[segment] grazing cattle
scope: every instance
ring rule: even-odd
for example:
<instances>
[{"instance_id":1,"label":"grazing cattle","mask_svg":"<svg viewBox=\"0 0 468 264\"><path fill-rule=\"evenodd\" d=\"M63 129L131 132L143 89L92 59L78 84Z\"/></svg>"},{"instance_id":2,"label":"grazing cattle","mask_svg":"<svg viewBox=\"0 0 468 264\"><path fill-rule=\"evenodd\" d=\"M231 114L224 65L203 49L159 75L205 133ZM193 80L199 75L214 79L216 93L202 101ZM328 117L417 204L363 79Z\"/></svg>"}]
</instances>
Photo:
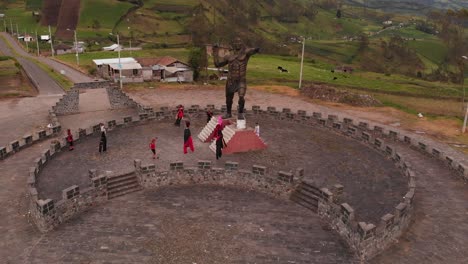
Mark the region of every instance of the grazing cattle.
<instances>
[{"instance_id":1,"label":"grazing cattle","mask_svg":"<svg viewBox=\"0 0 468 264\"><path fill-rule=\"evenodd\" d=\"M282 66L278 66L277 68L278 70L282 70L283 69Z\"/></svg>"},{"instance_id":2,"label":"grazing cattle","mask_svg":"<svg viewBox=\"0 0 468 264\"><path fill-rule=\"evenodd\" d=\"M339 78L335 77L334 76L333 80L337 80Z\"/></svg>"},{"instance_id":3,"label":"grazing cattle","mask_svg":"<svg viewBox=\"0 0 468 264\"><path fill-rule=\"evenodd\" d=\"M288 70L283 68L282 70L281 68L281 72L284 72L289 73L289 71Z\"/></svg>"}]
</instances>

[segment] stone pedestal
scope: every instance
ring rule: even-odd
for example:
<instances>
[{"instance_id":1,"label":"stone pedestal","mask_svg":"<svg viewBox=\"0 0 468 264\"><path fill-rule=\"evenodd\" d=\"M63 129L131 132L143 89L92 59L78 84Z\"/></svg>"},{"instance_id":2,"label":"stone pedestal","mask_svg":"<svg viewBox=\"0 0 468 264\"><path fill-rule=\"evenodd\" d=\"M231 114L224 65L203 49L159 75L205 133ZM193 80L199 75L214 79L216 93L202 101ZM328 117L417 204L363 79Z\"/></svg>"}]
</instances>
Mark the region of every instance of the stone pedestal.
<instances>
[{"instance_id":1,"label":"stone pedestal","mask_svg":"<svg viewBox=\"0 0 468 264\"><path fill-rule=\"evenodd\" d=\"M246 120L244 119L237 119L236 125L237 129L246 129Z\"/></svg>"}]
</instances>

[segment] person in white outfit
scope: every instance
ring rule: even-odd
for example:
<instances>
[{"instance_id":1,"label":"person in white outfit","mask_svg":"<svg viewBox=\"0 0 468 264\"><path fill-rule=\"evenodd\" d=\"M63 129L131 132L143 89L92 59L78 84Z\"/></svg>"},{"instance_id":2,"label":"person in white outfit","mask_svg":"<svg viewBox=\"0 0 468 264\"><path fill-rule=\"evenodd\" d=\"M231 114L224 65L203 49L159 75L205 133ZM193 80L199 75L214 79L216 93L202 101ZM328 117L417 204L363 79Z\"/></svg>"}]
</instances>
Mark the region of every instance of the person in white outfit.
<instances>
[{"instance_id":1,"label":"person in white outfit","mask_svg":"<svg viewBox=\"0 0 468 264\"><path fill-rule=\"evenodd\" d=\"M260 137L260 127L257 121L254 129L255 134Z\"/></svg>"}]
</instances>

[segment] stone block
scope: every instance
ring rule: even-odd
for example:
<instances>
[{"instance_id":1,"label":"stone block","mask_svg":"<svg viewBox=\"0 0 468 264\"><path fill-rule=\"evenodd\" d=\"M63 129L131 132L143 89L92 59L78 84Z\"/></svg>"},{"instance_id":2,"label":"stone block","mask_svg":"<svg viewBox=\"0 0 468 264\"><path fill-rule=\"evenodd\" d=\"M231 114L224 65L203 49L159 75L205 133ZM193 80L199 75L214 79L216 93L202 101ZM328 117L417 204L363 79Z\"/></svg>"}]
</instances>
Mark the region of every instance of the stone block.
<instances>
[{"instance_id":1,"label":"stone block","mask_svg":"<svg viewBox=\"0 0 468 264\"><path fill-rule=\"evenodd\" d=\"M37 209L42 215L46 215L52 212L53 212L54 208L54 204L53 200L49 199L43 200L41 199L36 202Z\"/></svg>"},{"instance_id":2,"label":"stone block","mask_svg":"<svg viewBox=\"0 0 468 264\"><path fill-rule=\"evenodd\" d=\"M62 198L65 200L72 199L79 195L80 193L80 191L79 186L75 185L74 185L62 190Z\"/></svg>"},{"instance_id":3,"label":"stone block","mask_svg":"<svg viewBox=\"0 0 468 264\"><path fill-rule=\"evenodd\" d=\"M361 137L363 141L370 142L371 138L371 135L370 134L366 132L362 132Z\"/></svg>"},{"instance_id":4,"label":"stone block","mask_svg":"<svg viewBox=\"0 0 468 264\"><path fill-rule=\"evenodd\" d=\"M131 123L133 119L132 118L131 116L127 116L129 117L124 117L124 119L123 119L125 124Z\"/></svg>"},{"instance_id":5,"label":"stone block","mask_svg":"<svg viewBox=\"0 0 468 264\"><path fill-rule=\"evenodd\" d=\"M367 240L375 236L375 229L376 229L375 225L370 223L368 224L367 224L364 222L359 222L358 227L358 232L360 235L362 240Z\"/></svg>"},{"instance_id":6,"label":"stone block","mask_svg":"<svg viewBox=\"0 0 468 264\"><path fill-rule=\"evenodd\" d=\"M341 206L341 220L346 224L350 222L352 220L354 220L354 210L350 205L346 203L342 203Z\"/></svg>"},{"instance_id":7,"label":"stone block","mask_svg":"<svg viewBox=\"0 0 468 264\"><path fill-rule=\"evenodd\" d=\"M284 182L292 183L294 179L294 177L293 173L281 171L279 171L278 174L278 179Z\"/></svg>"},{"instance_id":8,"label":"stone block","mask_svg":"<svg viewBox=\"0 0 468 264\"><path fill-rule=\"evenodd\" d=\"M110 129L116 127L117 123L116 124L116 120L111 120L107 122L108 129L109 127Z\"/></svg>"},{"instance_id":9,"label":"stone block","mask_svg":"<svg viewBox=\"0 0 468 264\"><path fill-rule=\"evenodd\" d=\"M391 230L393 226L394 222L394 215L392 214L387 214L382 217L381 216L381 221L380 223L383 229L386 230Z\"/></svg>"},{"instance_id":10,"label":"stone block","mask_svg":"<svg viewBox=\"0 0 468 264\"><path fill-rule=\"evenodd\" d=\"M298 116L306 116L307 112L303 110L298 110L297 113Z\"/></svg>"},{"instance_id":11,"label":"stone block","mask_svg":"<svg viewBox=\"0 0 468 264\"><path fill-rule=\"evenodd\" d=\"M327 121L326 119L322 119L322 118L318 120L318 123L321 125L325 126Z\"/></svg>"},{"instance_id":12,"label":"stone block","mask_svg":"<svg viewBox=\"0 0 468 264\"><path fill-rule=\"evenodd\" d=\"M29 134L30 135L27 135L23 136L24 143L25 145L29 145L33 143L33 136Z\"/></svg>"},{"instance_id":13,"label":"stone block","mask_svg":"<svg viewBox=\"0 0 468 264\"><path fill-rule=\"evenodd\" d=\"M47 137L46 132L45 130L41 130L37 132L38 136L39 139L41 140L46 138Z\"/></svg>"},{"instance_id":14,"label":"stone block","mask_svg":"<svg viewBox=\"0 0 468 264\"><path fill-rule=\"evenodd\" d=\"M207 160L199 160L198 163L198 168L201 169L205 170L206 169L211 169L212 165L211 167L211 161Z\"/></svg>"},{"instance_id":15,"label":"stone block","mask_svg":"<svg viewBox=\"0 0 468 264\"><path fill-rule=\"evenodd\" d=\"M378 126L374 126L374 132L382 134L384 131L384 129L382 127Z\"/></svg>"},{"instance_id":16,"label":"stone block","mask_svg":"<svg viewBox=\"0 0 468 264\"><path fill-rule=\"evenodd\" d=\"M100 124L99 124L92 126L92 129L93 133L100 133L101 131L101 130L100 126L101 128Z\"/></svg>"},{"instance_id":17,"label":"stone block","mask_svg":"<svg viewBox=\"0 0 468 264\"><path fill-rule=\"evenodd\" d=\"M276 112L276 107L268 106L267 108L267 112Z\"/></svg>"},{"instance_id":18,"label":"stone block","mask_svg":"<svg viewBox=\"0 0 468 264\"><path fill-rule=\"evenodd\" d=\"M338 122L334 122L332 127L335 129L340 130L342 129L342 123Z\"/></svg>"},{"instance_id":19,"label":"stone block","mask_svg":"<svg viewBox=\"0 0 468 264\"><path fill-rule=\"evenodd\" d=\"M82 139L80 138L85 138L87 134L86 131L86 129L84 129L80 128L78 134L79 138Z\"/></svg>"},{"instance_id":20,"label":"stone block","mask_svg":"<svg viewBox=\"0 0 468 264\"><path fill-rule=\"evenodd\" d=\"M369 127L368 123L366 122L359 122L358 127L362 129L367 130Z\"/></svg>"},{"instance_id":21,"label":"stone block","mask_svg":"<svg viewBox=\"0 0 468 264\"><path fill-rule=\"evenodd\" d=\"M353 123L353 119L348 118L344 118L343 121L345 124L352 124Z\"/></svg>"},{"instance_id":22,"label":"stone block","mask_svg":"<svg viewBox=\"0 0 468 264\"><path fill-rule=\"evenodd\" d=\"M139 159L135 159L134 162L134 166L138 171L141 167L142 161Z\"/></svg>"},{"instance_id":23,"label":"stone block","mask_svg":"<svg viewBox=\"0 0 468 264\"><path fill-rule=\"evenodd\" d=\"M225 167L226 171L234 171L238 170L239 164L238 162L232 162L228 161L225 163Z\"/></svg>"},{"instance_id":24,"label":"stone block","mask_svg":"<svg viewBox=\"0 0 468 264\"><path fill-rule=\"evenodd\" d=\"M422 142L418 142L418 145L419 149L425 151L427 147L427 145Z\"/></svg>"},{"instance_id":25,"label":"stone block","mask_svg":"<svg viewBox=\"0 0 468 264\"><path fill-rule=\"evenodd\" d=\"M379 148L382 148L383 146L383 140L376 138L374 141L374 145Z\"/></svg>"},{"instance_id":26,"label":"stone block","mask_svg":"<svg viewBox=\"0 0 468 264\"><path fill-rule=\"evenodd\" d=\"M393 148L387 145L385 148L385 150L386 154L387 154L391 156L393 155Z\"/></svg>"},{"instance_id":27,"label":"stone block","mask_svg":"<svg viewBox=\"0 0 468 264\"><path fill-rule=\"evenodd\" d=\"M289 108L283 108L282 111L282 113L291 113L291 109Z\"/></svg>"},{"instance_id":28,"label":"stone block","mask_svg":"<svg viewBox=\"0 0 468 264\"><path fill-rule=\"evenodd\" d=\"M395 139L398 137L398 132L391 130L389 132L389 137Z\"/></svg>"},{"instance_id":29,"label":"stone block","mask_svg":"<svg viewBox=\"0 0 468 264\"><path fill-rule=\"evenodd\" d=\"M313 118L320 119L322 118L322 114L319 112L313 112L313 116L312 114Z\"/></svg>"},{"instance_id":30,"label":"stone block","mask_svg":"<svg viewBox=\"0 0 468 264\"><path fill-rule=\"evenodd\" d=\"M16 152L19 151L20 147L19 141L17 140L13 141L10 144L12 151Z\"/></svg>"},{"instance_id":31,"label":"stone block","mask_svg":"<svg viewBox=\"0 0 468 264\"><path fill-rule=\"evenodd\" d=\"M141 121L146 120L148 119L148 114L146 113L140 113L139 116L140 120L143 120Z\"/></svg>"},{"instance_id":32,"label":"stone block","mask_svg":"<svg viewBox=\"0 0 468 264\"><path fill-rule=\"evenodd\" d=\"M7 154L7 152L6 147L0 147L0 159L2 159L6 158Z\"/></svg>"},{"instance_id":33,"label":"stone block","mask_svg":"<svg viewBox=\"0 0 468 264\"><path fill-rule=\"evenodd\" d=\"M88 175L89 179L91 179L97 177L97 170L95 169L89 169L88 171Z\"/></svg>"},{"instance_id":34,"label":"stone block","mask_svg":"<svg viewBox=\"0 0 468 264\"><path fill-rule=\"evenodd\" d=\"M107 183L108 179L107 175L99 175L101 176L94 177L91 179L92 185L95 188L99 188L103 186L106 186L107 188Z\"/></svg>"},{"instance_id":35,"label":"stone block","mask_svg":"<svg viewBox=\"0 0 468 264\"><path fill-rule=\"evenodd\" d=\"M253 165L252 169L252 173L255 174L261 175L265 175L267 171L267 168L264 166L257 165Z\"/></svg>"},{"instance_id":36,"label":"stone block","mask_svg":"<svg viewBox=\"0 0 468 264\"><path fill-rule=\"evenodd\" d=\"M404 142L408 144L411 144L411 140L412 141L410 137L406 136L404 136Z\"/></svg>"},{"instance_id":37,"label":"stone block","mask_svg":"<svg viewBox=\"0 0 468 264\"><path fill-rule=\"evenodd\" d=\"M170 170L183 170L184 168L184 163L182 161L179 161L175 162L171 162L170 165Z\"/></svg>"},{"instance_id":38,"label":"stone block","mask_svg":"<svg viewBox=\"0 0 468 264\"><path fill-rule=\"evenodd\" d=\"M295 171L295 177L301 179L299 178L303 178L304 174L304 169L302 168L297 168Z\"/></svg>"},{"instance_id":39,"label":"stone block","mask_svg":"<svg viewBox=\"0 0 468 264\"><path fill-rule=\"evenodd\" d=\"M404 197L405 201L408 205L411 205L413 202L414 197L415 193L415 189L413 188L411 188L405 195Z\"/></svg>"},{"instance_id":40,"label":"stone block","mask_svg":"<svg viewBox=\"0 0 468 264\"><path fill-rule=\"evenodd\" d=\"M337 184L333 185L333 190L336 195L342 195L344 191L344 186L340 184Z\"/></svg>"},{"instance_id":41,"label":"stone block","mask_svg":"<svg viewBox=\"0 0 468 264\"><path fill-rule=\"evenodd\" d=\"M327 119L332 122L338 121L338 116L337 115L333 115L329 114Z\"/></svg>"},{"instance_id":42,"label":"stone block","mask_svg":"<svg viewBox=\"0 0 468 264\"><path fill-rule=\"evenodd\" d=\"M431 153L432 155L433 156L437 158L439 158L441 154L441 153L438 149L434 148L433 148Z\"/></svg>"},{"instance_id":43,"label":"stone block","mask_svg":"<svg viewBox=\"0 0 468 264\"><path fill-rule=\"evenodd\" d=\"M399 203L395 208L395 215L396 219L399 219L405 217L407 213L407 204L405 203Z\"/></svg>"},{"instance_id":44,"label":"stone block","mask_svg":"<svg viewBox=\"0 0 468 264\"><path fill-rule=\"evenodd\" d=\"M333 201L334 197L333 193L327 188L322 188L321 187L320 192L324 201L331 202Z\"/></svg>"},{"instance_id":45,"label":"stone block","mask_svg":"<svg viewBox=\"0 0 468 264\"><path fill-rule=\"evenodd\" d=\"M54 125L52 128L52 132L55 134L60 132L61 130L61 125ZM54 123L56 123L55 121ZM57 120L58 122L58 119Z\"/></svg>"}]
</instances>

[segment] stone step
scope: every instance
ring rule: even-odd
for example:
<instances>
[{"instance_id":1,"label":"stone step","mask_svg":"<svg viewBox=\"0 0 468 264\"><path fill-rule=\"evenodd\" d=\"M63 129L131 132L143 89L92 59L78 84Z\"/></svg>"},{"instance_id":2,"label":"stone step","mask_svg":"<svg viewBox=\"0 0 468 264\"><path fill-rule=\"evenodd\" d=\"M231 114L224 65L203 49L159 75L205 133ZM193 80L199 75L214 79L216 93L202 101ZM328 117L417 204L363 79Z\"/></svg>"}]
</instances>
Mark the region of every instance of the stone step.
<instances>
[{"instance_id":1,"label":"stone step","mask_svg":"<svg viewBox=\"0 0 468 264\"><path fill-rule=\"evenodd\" d=\"M120 175L108 177L108 183L118 182L119 181L134 177L136 177L136 175L132 172L130 173L128 173Z\"/></svg>"},{"instance_id":2,"label":"stone step","mask_svg":"<svg viewBox=\"0 0 468 264\"><path fill-rule=\"evenodd\" d=\"M121 196L138 191L142 190L143 188L140 186L136 186L138 187L127 188L120 191L116 193L108 193L108 199L112 199Z\"/></svg>"},{"instance_id":3,"label":"stone step","mask_svg":"<svg viewBox=\"0 0 468 264\"><path fill-rule=\"evenodd\" d=\"M113 188L110 190L108 190L108 193L111 194L115 194L126 190L127 189L138 187L141 187L137 182L136 183L128 184Z\"/></svg>"},{"instance_id":4,"label":"stone step","mask_svg":"<svg viewBox=\"0 0 468 264\"><path fill-rule=\"evenodd\" d=\"M304 196L296 192L291 195L290 200L306 208L315 212L317 212L318 208L318 200L316 199L310 198L310 196Z\"/></svg>"},{"instance_id":5,"label":"stone step","mask_svg":"<svg viewBox=\"0 0 468 264\"><path fill-rule=\"evenodd\" d=\"M303 183L301 183L298 187L297 191L308 195L312 195L317 197L321 197L322 195L321 191L317 188L313 186Z\"/></svg>"},{"instance_id":6,"label":"stone step","mask_svg":"<svg viewBox=\"0 0 468 264\"><path fill-rule=\"evenodd\" d=\"M110 191L118 188L123 186L130 185L138 184L138 181L136 177L132 178L124 179L122 180L110 183L108 183L108 191Z\"/></svg>"}]
</instances>

